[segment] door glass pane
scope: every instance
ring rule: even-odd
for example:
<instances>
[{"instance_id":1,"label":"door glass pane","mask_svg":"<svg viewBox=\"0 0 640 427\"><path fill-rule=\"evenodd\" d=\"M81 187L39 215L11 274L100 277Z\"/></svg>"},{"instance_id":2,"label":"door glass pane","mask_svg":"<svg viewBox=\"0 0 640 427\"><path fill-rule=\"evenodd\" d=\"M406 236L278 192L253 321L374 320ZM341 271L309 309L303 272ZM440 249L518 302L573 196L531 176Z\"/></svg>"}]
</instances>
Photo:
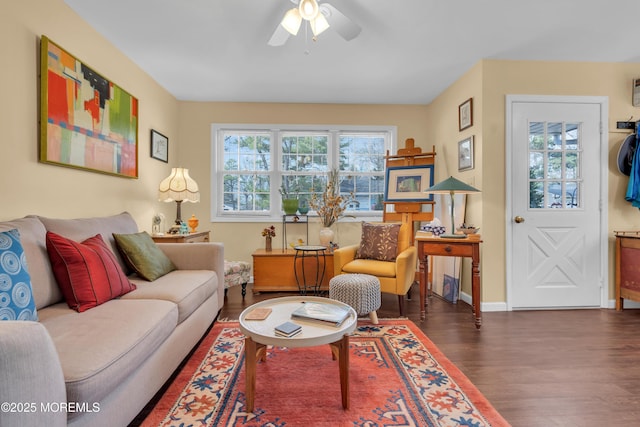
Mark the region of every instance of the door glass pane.
<instances>
[{"instance_id":1,"label":"door glass pane","mask_svg":"<svg viewBox=\"0 0 640 427\"><path fill-rule=\"evenodd\" d=\"M540 179L544 178L544 158L542 152L530 152L530 167L530 179Z\"/></svg>"},{"instance_id":2,"label":"door glass pane","mask_svg":"<svg viewBox=\"0 0 640 427\"><path fill-rule=\"evenodd\" d=\"M546 122L529 122L529 205L531 209L571 209L580 208L581 204L580 196L582 183L581 174L581 156L580 123Z\"/></svg>"},{"instance_id":3,"label":"door glass pane","mask_svg":"<svg viewBox=\"0 0 640 427\"><path fill-rule=\"evenodd\" d=\"M530 127L529 136L529 146L530 150L542 150L544 147L544 123L538 122L531 122L529 126Z\"/></svg>"}]
</instances>

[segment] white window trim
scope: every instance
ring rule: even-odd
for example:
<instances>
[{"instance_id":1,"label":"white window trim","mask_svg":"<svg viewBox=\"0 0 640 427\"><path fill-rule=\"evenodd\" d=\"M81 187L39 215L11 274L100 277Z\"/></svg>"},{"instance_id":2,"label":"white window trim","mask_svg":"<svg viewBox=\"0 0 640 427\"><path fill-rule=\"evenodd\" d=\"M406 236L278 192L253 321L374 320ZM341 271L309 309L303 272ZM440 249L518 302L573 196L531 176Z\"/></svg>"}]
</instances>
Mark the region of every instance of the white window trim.
<instances>
[{"instance_id":1,"label":"white window trim","mask_svg":"<svg viewBox=\"0 0 640 427\"><path fill-rule=\"evenodd\" d=\"M390 136L389 147L390 152L395 152L397 145L397 126L328 125L301 125L279 124L261 124L223 123L211 125L211 163L212 167L211 182L211 222L227 222L231 223L256 222L273 222L282 220L282 214L273 210L269 213L225 214L219 211L223 197L221 189L224 164L224 159L219 154L218 138L221 132L239 130L273 132L276 139L274 143L279 144L279 137L281 132L322 132L333 133L335 137L338 132L386 132ZM279 148L271 157L270 174L273 188L278 188L281 181L281 175L276 165L281 164L281 152ZM367 221L380 221L383 213L365 212L353 218L343 218L340 222ZM337 161L338 150L331 144L328 148L328 154L335 165ZM280 206L280 199L277 191L271 191L271 206ZM313 212L310 212L310 222L314 221Z\"/></svg>"}]
</instances>

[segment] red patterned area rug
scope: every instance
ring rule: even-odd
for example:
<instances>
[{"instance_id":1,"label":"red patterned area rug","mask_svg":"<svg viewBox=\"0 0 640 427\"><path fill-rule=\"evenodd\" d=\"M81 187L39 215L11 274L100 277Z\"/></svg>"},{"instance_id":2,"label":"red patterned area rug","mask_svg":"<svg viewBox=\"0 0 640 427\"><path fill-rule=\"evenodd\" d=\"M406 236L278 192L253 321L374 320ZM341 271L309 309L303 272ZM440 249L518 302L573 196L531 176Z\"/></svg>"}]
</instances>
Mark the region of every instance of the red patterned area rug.
<instances>
[{"instance_id":1,"label":"red patterned area rug","mask_svg":"<svg viewBox=\"0 0 640 427\"><path fill-rule=\"evenodd\" d=\"M350 409L342 409L338 363L332 359L330 346L302 348L269 348L267 362L258 363L254 413L245 413L244 335L240 332L237 322L217 322L141 426L274 426L340 426L363 427L386 426L505 426L509 425L459 369L448 360L414 323L408 320L381 320L379 325L361 322L350 340Z\"/></svg>"}]
</instances>

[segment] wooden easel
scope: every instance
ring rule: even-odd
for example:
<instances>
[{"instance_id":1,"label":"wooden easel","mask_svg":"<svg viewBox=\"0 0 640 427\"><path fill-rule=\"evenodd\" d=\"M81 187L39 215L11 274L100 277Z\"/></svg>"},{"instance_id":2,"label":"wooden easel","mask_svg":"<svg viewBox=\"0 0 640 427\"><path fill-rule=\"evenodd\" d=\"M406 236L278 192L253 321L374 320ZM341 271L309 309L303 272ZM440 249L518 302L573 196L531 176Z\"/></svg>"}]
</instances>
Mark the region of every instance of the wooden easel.
<instances>
[{"instance_id":1,"label":"wooden easel","mask_svg":"<svg viewBox=\"0 0 640 427\"><path fill-rule=\"evenodd\" d=\"M434 214L433 210L435 202L430 202L384 202L383 221L398 221L412 224L412 233L410 233L410 244L414 245L415 227L415 222L428 221L433 220ZM405 148L398 149L398 154L394 155L390 155L388 149L385 157L386 163L386 168L391 167L433 165L435 160L435 145L432 149L432 152L422 153L421 148L414 146L415 142L413 137L405 140ZM387 212L387 205L394 205L393 212ZM423 205L428 205L428 210L423 212Z\"/></svg>"}]
</instances>

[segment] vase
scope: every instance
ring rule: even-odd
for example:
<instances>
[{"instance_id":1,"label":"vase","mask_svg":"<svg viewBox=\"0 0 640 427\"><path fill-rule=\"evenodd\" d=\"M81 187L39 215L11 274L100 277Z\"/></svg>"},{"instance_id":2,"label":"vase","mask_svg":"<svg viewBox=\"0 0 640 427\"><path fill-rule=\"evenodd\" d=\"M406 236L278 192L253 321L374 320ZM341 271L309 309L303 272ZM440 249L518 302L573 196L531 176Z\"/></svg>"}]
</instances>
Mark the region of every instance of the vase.
<instances>
[{"instance_id":1,"label":"vase","mask_svg":"<svg viewBox=\"0 0 640 427\"><path fill-rule=\"evenodd\" d=\"M272 237L270 236L266 236L265 241L265 251L267 252L271 252L272 250Z\"/></svg>"},{"instance_id":2,"label":"vase","mask_svg":"<svg viewBox=\"0 0 640 427\"><path fill-rule=\"evenodd\" d=\"M282 202L283 209L286 215L295 215L298 209L298 199L283 199Z\"/></svg>"},{"instance_id":3,"label":"vase","mask_svg":"<svg viewBox=\"0 0 640 427\"><path fill-rule=\"evenodd\" d=\"M330 242L334 242L334 233L332 229L328 227L322 227L319 233L320 245L324 246L328 248L330 246Z\"/></svg>"},{"instance_id":4,"label":"vase","mask_svg":"<svg viewBox=\"0 0 640 427\"><path fill-rule=\"evenodd\" d=\"M194 213L188 221L188 226L190 227L191 231L191 233L195 233L197 228L199 224L199 221L195 215Z\"/></svg>"}]
</instances>

